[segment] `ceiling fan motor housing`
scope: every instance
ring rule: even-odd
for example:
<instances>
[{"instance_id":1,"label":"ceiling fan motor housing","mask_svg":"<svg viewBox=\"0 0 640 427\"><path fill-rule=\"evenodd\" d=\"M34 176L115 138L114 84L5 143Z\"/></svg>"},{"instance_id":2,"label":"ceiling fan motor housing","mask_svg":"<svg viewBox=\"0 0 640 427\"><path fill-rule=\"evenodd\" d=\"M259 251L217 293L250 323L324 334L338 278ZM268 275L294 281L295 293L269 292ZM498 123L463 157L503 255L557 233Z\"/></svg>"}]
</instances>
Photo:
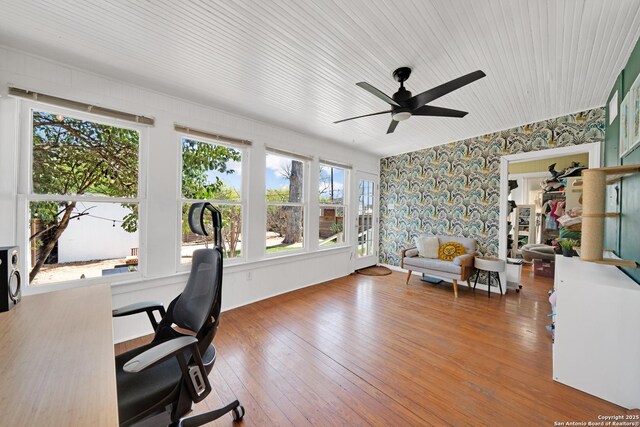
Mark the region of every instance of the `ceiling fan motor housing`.
<instances>
[{"instance_id":1,"label":"ceiling fan motor housing","mask_svg":"<svg viewBox=\"0 0 640 427\"><path fill-rule=\"evenodd\" d=\"M408 104L412 96L412 93L406 89L402 85L397 92L393 95L393 99L401 106L392 106L392 112L391 112L393 120L400 121L406 120L411 117L411 113L412 109Z\"/></svg>"},{"instance_id":2,"label":"ceiling fan motor housing","mask_svg":"<svg viewBox=\"0 0 640 427\"><path fill-rule=\"evenodd\" d=\"M393 76L396 81L402 84L402 83L408 79L411 74L411 68L407 67L400 67L393 72Z\"/></svg>"}]
</instances>

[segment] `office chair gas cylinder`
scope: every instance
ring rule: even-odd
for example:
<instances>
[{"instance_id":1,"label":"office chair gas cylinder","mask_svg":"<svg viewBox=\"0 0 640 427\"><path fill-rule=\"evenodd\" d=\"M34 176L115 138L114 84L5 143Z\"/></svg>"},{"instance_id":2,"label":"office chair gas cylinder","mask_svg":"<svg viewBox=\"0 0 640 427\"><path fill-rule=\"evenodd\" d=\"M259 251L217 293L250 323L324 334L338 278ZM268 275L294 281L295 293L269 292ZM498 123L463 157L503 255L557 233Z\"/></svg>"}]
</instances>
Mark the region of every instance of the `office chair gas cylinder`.
<instances>
[{"instance_id":1,"label":"office chair gas cylinder","mask_svg":"<svg viewBox=\"0 0 640 427\"><path fill-rule=\"evenodd\" d=\"M133 304L113 311L114 318L146 312L155 331L152 342L115 357L120 426L200 426L231 412L235 421L242 419L245 413L243 406L236 400L222 408L196 415L185 417L194 403L202 401L212 390L208 377L216 358L216 350L212 342L218 329L221 306L223 258L221 247L221 213L209 203L193 203L189 212L189 226L194 233L209 237L209 228L213 236L213 247L194 251L191 272L183 292L170 303L166 311L161 303L147 302ZM211 224L207 223L207 213L211 213ZM155 315L156 310L162 319L158 323ZM173 328L174 324L181 332Z\"/></svg>"}]
</instances>

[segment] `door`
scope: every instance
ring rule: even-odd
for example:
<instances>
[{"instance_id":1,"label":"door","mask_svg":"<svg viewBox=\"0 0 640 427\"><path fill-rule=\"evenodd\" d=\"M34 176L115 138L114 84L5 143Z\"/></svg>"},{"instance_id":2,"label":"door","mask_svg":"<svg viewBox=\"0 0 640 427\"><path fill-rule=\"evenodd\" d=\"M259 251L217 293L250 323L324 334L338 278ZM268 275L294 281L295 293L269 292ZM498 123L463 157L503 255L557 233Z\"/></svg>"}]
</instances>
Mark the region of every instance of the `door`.
<instances>
[{"instance_id":1,"label":"door","mask_svg":"<svg viewBox=\"0 0 640 427\"><path fill-rule=\"evenodd\" d=\"M356 176L358 184L356 218L355 226L356 232L356 247L355 270L378 264L378 220L377 216L378 202L378 177L375 175L357 171Z\"/></svg>"}]
</instances>

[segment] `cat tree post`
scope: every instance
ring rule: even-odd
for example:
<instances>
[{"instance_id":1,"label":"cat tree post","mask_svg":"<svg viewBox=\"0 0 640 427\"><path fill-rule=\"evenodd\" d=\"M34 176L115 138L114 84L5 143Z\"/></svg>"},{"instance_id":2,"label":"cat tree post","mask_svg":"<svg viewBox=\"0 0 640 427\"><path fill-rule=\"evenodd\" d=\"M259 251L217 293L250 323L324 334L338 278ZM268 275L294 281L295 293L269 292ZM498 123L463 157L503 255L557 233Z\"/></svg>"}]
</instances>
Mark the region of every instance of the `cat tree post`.
<instances>
[{"instance_id":1,"label":"cat tree post","mask_svg":"<svg viewBox=\"0 0 640 427\"><path fill-rule=\"evenodd\" d=\"M605 171L597 169L590 169L582 171L583 189L583 213L582 226L581 259L587 261L595 261L603 259L604 223L606 217L605 206L607 175Z\"/></svg>"}]
</instances>

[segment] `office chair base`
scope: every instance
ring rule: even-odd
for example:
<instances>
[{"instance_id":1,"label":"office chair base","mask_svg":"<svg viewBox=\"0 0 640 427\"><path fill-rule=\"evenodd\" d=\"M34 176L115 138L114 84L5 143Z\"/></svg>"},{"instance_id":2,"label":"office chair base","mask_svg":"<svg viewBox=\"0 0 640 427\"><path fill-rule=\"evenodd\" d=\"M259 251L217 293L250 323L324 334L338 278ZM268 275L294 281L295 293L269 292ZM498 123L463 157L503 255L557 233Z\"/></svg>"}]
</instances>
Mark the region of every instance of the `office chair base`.
<instances>
[{"instance_id":1,"label":"office chair base","mask_svg":"<svg viewBox=\"0 0 640 427\"><path fill-rule=\"evenodd\" d=\"M177 427L194 427L201 426L217 419L230 412L232 412L232 414L234 421L238 421L242 419L245 414L244 406L240 405L239 400L236 400L222 408L189 417L183 418L173 425Z\"/></svg>"},{"instance_id":2,"label":"office chair base","mask_svg":"<svg viewBox=\"0 0 640 427\"><path fill-rule=\"evenodd\" d=\"M243 418L245 414L245 410L243 406L241 405L238 406L232 410L232 414L234 421L239 421Z\"/></svg>"}]
</instances>

